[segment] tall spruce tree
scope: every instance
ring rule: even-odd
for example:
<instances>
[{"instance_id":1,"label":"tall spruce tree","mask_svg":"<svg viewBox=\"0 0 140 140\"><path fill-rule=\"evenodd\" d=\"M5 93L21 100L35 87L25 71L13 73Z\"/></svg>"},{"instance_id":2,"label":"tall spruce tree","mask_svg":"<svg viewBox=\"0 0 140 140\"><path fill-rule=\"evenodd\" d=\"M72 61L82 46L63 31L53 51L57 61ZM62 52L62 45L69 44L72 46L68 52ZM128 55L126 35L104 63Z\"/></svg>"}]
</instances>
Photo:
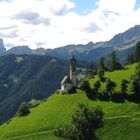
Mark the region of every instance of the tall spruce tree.
<instances>
[{"instance_id":1,"label":"tall spruce tree","mask_svg":"<svg viewBox=\"0 0 140 140\"><path fill-rule=\"evenodd\" d=\"M107 67L105 65L105 58L103 57L101 57L99 61L100 68L106 70L107 70Z\"/></svg>"},{"instance_id":2,"label":"tall spruce tree","mask_svg":"<svg viewBox=\"0 0 140 140\"><path fill-rule=\"evenodd\" d=\"M136 44L135 51L134 55L135 57L135 62L136 62L140 61L140 41Z\"/></svg>"},{"instance_id":3,"label":"tall spruce tree","mask_svg":"<svg viewBox=\"0 0 140 140\"><path fill-rule=\"evenodd\" d=\"M131 83L131 92L135 95L140 97L140 62L139 62L136 68L136 70L135 74L132 78Z\"/></svg>"},{"instance_id":4,"label":"tall spruce tree","mask_svg":"<svg viewBox=\"0 0 140 140\"><path fill-rule=\"evenodd\" d=\"M109 79L107 79L106 82L105 89L105 93L109 94L107 95L112 95L112 93L114 90L116 86L116 83L113 81Z\"/></svg>"},{"instance_id":5,"label":"tall spruce tree","mask_svg":"<svg viewBox=\"0 0 140 140\"><path fill-rule=\"evenodd\" d=\"M125 97L127 93L128 84L130 82L124 79L121 81L121 87L120 85L121 89L121 92Z\"/></svg>"},{"instance_id":6,"label":"tall spruce tree","mask_svg":"<svg viewBox=\"0 0 140 140\"><path fill-rule=\"evenodd\" d=\"M119 60L116 55L116 51L114 51L108 56L110 57L110 61L109 66L110 64L110 70L114 71L113 70L121 69L122 67L122 66Z\"/></svg>"},{"instance_id":7,"label":"tall spruce tree","mask_svg":"<svg viewBox=\"0 0 140 140\"><path fill-rule=\"evenodd\" d=\"M126 58L126 64L133 64L135 62L134 53L129 53Z\"/></svg>"},{"instance_id":8,"label":"tall spruce tree","mask_svg":"<svg viewBox=\"0 0 140 140\"><path fill-rule=\"evenodd\" d=\"M94 84L94 86L93 91L95 95L97 94L100 87L101 87L101 83L98 79Z\"/></svg>"},{"instance_id":9,"label":"tall spruce tree","mask_svg":"<svg viewBox=\"0 0 140 140\"><path fill-rule=\"evenodd\" d=\"M104 73L105 75L104 69L99 69L97 72L98 76L101 81L104 80Z\"/></svg>"}]
</instances>

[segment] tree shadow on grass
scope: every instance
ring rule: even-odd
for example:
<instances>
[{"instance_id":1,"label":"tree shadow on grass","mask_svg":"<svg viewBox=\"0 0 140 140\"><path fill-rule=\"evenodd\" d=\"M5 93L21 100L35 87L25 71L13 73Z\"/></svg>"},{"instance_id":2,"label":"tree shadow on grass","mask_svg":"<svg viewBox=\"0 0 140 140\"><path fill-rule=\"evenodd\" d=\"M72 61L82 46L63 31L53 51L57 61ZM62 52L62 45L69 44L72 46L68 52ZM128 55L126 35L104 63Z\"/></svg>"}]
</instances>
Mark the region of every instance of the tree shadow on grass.
<instances>
[{"instance_id":1,"label":"tree shadow on grass","mask_svg":"<svg viewBox=\"0 0 140 140\"><path fill-rule=\"evenodd\" d=\"M25 117L29 115L30 114L30 110L26 111L25 113L17 115L20 117Z\"/></svg>"},{"instance_id":2,"label":"tree shadow on grass","mask_svg":"<svg viewBox=\"0 0 140 140\"><path fill-rule=\"evenodd\" d=\"M125 101L125 99L123 95L119 93L115 93L111 95L111 101L117 103L124 103Z\"/></svg>"},{"instance_id":3,"label":"tree shadow on grass","mask_svg":"<svg viewBox=\"0 0 140 140\"><path fill-rule=\"evenodd\" d=\"M73 94L77 93L77 90L76 89L78 88L74 87L70 90L69 90L68 94Z\"/></svg>"},{"instance_id":4,"label":"tree shadow on grass","mask_svg":"<svg viewBox=\"0 0 140 140\"><path fill-rule=\"evenodd\" d=\"M138 96L137 96L133 94L130 95L129 96L128 94L127 99L129 102L140 103L140 95Z\"/></svg>"},{"instance_id":5,"label":"tree shadow on grass","mask_svg":"<svg viewBox=\"0 0 140 140\"><path fill-rule=\"evenodd\" d=\"M124 103L125 101L125 99L123 95L119 93L115 93L111 95L106 94L108 93L102 92L104 93L99 93L96 95L97 94L86 93L86 94L88 98L88 99L93 100L93 101L99 99L97 100L109 102L110 101L117 103Z\"/></svg>"}]
</instances>

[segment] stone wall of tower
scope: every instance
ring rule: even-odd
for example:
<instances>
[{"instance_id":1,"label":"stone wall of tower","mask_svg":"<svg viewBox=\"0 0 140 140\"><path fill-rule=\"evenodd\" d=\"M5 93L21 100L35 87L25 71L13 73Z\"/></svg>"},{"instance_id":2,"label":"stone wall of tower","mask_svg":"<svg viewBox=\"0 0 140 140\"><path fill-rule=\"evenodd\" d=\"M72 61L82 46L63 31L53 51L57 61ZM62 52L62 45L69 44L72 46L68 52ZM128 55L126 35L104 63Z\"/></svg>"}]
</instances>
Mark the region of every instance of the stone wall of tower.
<instances>
[{"instance_id":1,"label":"stone wall of tower","mask_svg":"<svg viewBox=\"0 0 140 140\"><path fill-rule=\"evenodd\" d=\"M74 86L77 86L77 79L76 66L76 59L74 57L73 55L73 57L70 61L70 78Z\"/></svg>"}]
</instances>

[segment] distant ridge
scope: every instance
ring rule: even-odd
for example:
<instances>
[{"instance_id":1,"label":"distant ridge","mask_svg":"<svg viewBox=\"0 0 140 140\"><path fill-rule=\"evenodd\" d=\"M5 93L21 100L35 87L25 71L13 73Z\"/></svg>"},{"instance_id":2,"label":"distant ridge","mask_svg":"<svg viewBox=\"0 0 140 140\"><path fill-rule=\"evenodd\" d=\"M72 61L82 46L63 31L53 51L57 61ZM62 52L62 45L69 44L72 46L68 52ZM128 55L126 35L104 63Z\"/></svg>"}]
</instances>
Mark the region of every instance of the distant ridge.
<instances>
[{"instance_id":1,"label":"distant ridge","mask_svg":"<svg viewBox=\"0 0 140 140\"><path fill-rule=\"evenodd\" d=\"M20 46L14 47L6 51L3 44L3 40L0 40L0 55L11 54L19 54L38 55L45 55L57 57L65 59L69 59L73 53L74 53L77 59L81 60L90 61L97 60L101 57L103 56L107 56L112 50L117 50L119 55L120 60L123 62L125 58L124 57L129 53L133 51L133 48L138 41L140 41L140 25L137 25L133 27L122 33L120 33L114 36L111 40L103 42L96 42L98 43L89 42L89 43L85 45L81 44L76 45L74 44L68 45L54 49L48 49L40 48L32 50L27 46ZM122 54L125 54L123 57Z\"/></svg>"},{"instance_id":2,"label":"distant ridge","mask_svg":"<svg viewBox=\"0 0 140 140\"><path fill-rule=\"evenodd\" d=\"M24 54L31 55L32 54L32 50L27 46L17 46L19 47L14 47L10 49L5 53L8 54L18 54L16 55Z\"/></svg>"},{"instance_id":3,"label":"distant ridge","mask_svg":"<svg viewBox=\"0 0 140 140\"><path fill-rule=\"evenodd\" d=\"M117 50L121 61L124 61L124 58L128 53L133 51L133 49L132 49L139 40L140 42L140 25L137 25L133 27L122 33L120 33L114 36L111 40L103 42L96 42L98 43L89 42L88 44L84 45L78 44L80 45L69 45L62 47L50 50L46 53L47 55L56 56L63 58L67 58L68 59L71 55L73 52L77 58L81 60L87 60L89 61L96 60L103 56L107 56L112 50ZM122 57L121 53L126 54Z\"/></svg>"}]
</instances>

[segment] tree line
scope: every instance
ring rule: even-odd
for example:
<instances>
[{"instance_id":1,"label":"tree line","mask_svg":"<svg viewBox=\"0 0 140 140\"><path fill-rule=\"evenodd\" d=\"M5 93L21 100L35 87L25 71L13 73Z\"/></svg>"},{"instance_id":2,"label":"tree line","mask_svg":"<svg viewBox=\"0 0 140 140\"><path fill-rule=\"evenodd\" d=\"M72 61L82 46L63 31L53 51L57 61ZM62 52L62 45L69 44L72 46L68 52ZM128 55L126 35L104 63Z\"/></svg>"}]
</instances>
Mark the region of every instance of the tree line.
<instances>
[{"instance_id":1,"label":"tree line","mask_svg":"<svg viewBox=\"0 0 140 140\"><path fill-rule=\"evenodd\" d=\"M94 99L98 98L102 100L111 100L117 102L123 101L126 99L136 101L140 100L140 42L138 42L135 47L135 51L133 53L129 54L128 53L126 64L138 63L136 67L135 74L131 76L131 80L129 81L125 80L127 79L122 79L120 86L120 93L115 93L116 83L110 79L105 77L105 71L112 71L119 70L124 68L117 57L117 55L116 51L113 51L109 56L109 61L108 66L105 62L105 57L101 57L99 61L99 65L101 67L93 72L92 75L93 78L96 73L100 79L96 81L95 82L92 89L89 84L88 80L83 80L81 83L81 89L85 91L88 97ZM99 91L99 90L101 86L101 82L105 83L105 87L104 87L103 91ZM128 84L130 84L130 92L129 94L128 88ZM128 57L130 58L130 54L132 58L128 61Z\"/></svg>"}]
</instances>

